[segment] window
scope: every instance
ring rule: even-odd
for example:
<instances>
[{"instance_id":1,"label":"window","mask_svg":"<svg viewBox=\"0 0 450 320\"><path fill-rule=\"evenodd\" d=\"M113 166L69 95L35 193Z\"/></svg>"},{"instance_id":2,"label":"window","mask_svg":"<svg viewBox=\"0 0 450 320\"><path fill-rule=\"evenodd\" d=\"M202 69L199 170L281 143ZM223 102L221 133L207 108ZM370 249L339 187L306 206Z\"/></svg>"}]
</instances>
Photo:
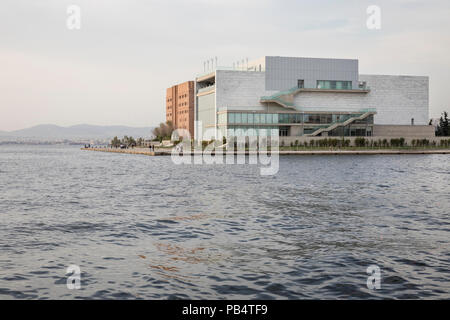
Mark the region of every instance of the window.
<instances>
[{"instance_id":1,"label":"window","mask_svg":"<svg viewBox=\"0 0 450 320\"><path fill-rule=\"evenodd\" d=\"M320 116L320 123L330 123L332 122L332 118L331 114L323 114L321 115Z\"/></svg>"},{"instance_id":2,"label":"window","mask_svg":"<svg viewBox=\"0 0 450 320\"><path fill-rule=\"evenodd\" d=\"M261 136L265 136L267 135L267 131L265 127L259 127L258 132L260 137Z\"/></svg>"},{"instance_id":3,"label":"window","mask_svg":"<svg viewBox=\"0 0 450 320\"><path fill-rule=\"evenodd\" d=\"M241 115L242 119L242 123L247 123L247 113L242 113Z\"/></svg>"},{"instance_id":4,"label":"window","mask_svg":"<svg viewBox=\"0 0 450 320\"><path fill-rule=\"evenodd\" d=\"M345 90L352 89L352 81L344 81L324 80L318 80L317 83L317 88L320 89L330 89Z\"/></svg>"},{"instance_id":5,"label":"window","mask_svg":"<svg viewBox=\"0 0 450 320\"><path fill-rule=\"evenodd\" d=\"M254 122L255 124L259 124L260 122L260 114L254 114Z\"/></svg>"},{"instance_id":6,"label":"window","mask_svg":"<svg viewBox=\"0 0 450 320\"><path fill-rule=\"evenodd\" d=\"M316 114L305 114L304 117L304 122L307 123L320 123L320 115Z\"/></svg>"},{"instance_id":7,"label":"window","mask_svg":"<svg viewBox=\"0 0 450 320\"><path fill-rule=\"evenodd\" d=\"M235 123L242 123L242 120L241 113L235 113Z\"/></svg>"},{"instance_id":8,"label":"window","mask_svg":"<svg viewBox=\"0 0 450 320\"><path fill-rule=\"evenodd\" d=\"M235 114L233 113L228 113L228 122L231 123L235 123Z\"/></svg>"},{"instance_id":9,"label":"window","mask_svg":"<svg viewBox=\"0 0 450 320\"><path fill-rule=\"evenodd\" d=\"M279 115L277 114L273 114L273 122L271 123L278 123Z\"/></svg>"},{"instance_id":10,"label":"window","mask_svg":"<svg viewBox=\"0 0 450 320\"><path fill-rule=\"evenodd\" d=\"M265 114L261 114L260 117L260 122L261 124L265 124L266 122L266 118Z\"/></svg>"},{"instance_id":11,"label":"window","mask_svg":"<svg viewBox=\"0 0 450 320\"><path fill-rule=\"evenodd\" d=\"M289 115L287 114L279 114L279 123L288 123L289 119Z\"/></svg>"},{"instance_id":12,"label":"window","mask_svg":"<svg viewBox=\"0 0 450 320\"><path fill-rule=\"evenodd\" d=\"M247 119L249 124L253 124L254 122L254 114L250 113L249 115L248 113Z\"/></svg>"},{"instance_id":13,"label":"window","mask_svg":"<svg viewBox=\"0 0 450 320\"><path fill-rule=\"evenodd\" d=\"M304 88L304 80L298 80L298 88Z\"/></svg>"},{"instance_id":14,"label":"window","mask_svg":"<svg viewBox=\"0 0 450 320\"><path fill-rule=\"evenodd\" d=\"M288 134L289 128L287 127L280 127L279 130L279 135L282 136L288 136Z\"/></svg>"}]
</instances>

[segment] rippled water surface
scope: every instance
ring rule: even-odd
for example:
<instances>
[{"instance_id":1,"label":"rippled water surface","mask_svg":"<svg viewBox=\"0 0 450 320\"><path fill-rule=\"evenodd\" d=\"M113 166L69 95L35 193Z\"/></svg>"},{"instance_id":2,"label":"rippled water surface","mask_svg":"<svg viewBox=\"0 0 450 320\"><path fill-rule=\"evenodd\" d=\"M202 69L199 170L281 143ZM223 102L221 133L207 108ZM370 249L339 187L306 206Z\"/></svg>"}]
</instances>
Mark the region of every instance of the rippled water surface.
<instances>
[{"instance_id":1,"label":"rippled water surface","mask_svg":"<svg viewBox=\"0 0 450 320\"><path fill-rule=\"evenodd\" d=\"M58 146L0 146L0 298L12 299L79 298L133 299L218 298L238 299L367 298L450 298L450 155L341 156L285 156L280 159L280 172L274 176L261 176L256 165L174 165L169 157L153 157L82 151L78 147ZM81 268L81 290L68 290L66 269L73 263ZM381 268L381 289L374 291L367 288L367 268L372 264Z\"/></svg>"}]
</instances>

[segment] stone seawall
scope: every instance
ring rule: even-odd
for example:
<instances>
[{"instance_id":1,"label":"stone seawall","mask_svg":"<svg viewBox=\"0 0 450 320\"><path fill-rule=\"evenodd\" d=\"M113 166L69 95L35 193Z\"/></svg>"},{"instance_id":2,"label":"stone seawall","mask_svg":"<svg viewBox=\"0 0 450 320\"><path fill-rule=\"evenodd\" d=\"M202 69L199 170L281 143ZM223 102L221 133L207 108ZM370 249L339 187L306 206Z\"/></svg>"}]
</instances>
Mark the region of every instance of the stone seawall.
<instances>
[{"instance_id":1,"label":"stone seawall","mask_svg":"<svg viewBox=\"0 0 450 320\"><path fill-rule=\"evenodd\" d=\"M369 150L365 149L357 150L341 150L337 149L323 150L301 150L297 151L293 150L285 151L274 151L268 153L277 153L280 155L381 155L383 154L388 155L411 154L450 154L450 149L439 149L377 149ZM82 148L81 150L97 151L102 152L108 152L128 154L133 154L153 156L171 156L171 150L157 151L149 151L146 149L138 149L140 148L131 149L98 148ZM237 151L231 152L229 153L238 154L258 154L258 151ZM201 154L203 152L191 152L190 155ZM212 156L216 153L212 152Z\"/></svg>"}]
</instances>

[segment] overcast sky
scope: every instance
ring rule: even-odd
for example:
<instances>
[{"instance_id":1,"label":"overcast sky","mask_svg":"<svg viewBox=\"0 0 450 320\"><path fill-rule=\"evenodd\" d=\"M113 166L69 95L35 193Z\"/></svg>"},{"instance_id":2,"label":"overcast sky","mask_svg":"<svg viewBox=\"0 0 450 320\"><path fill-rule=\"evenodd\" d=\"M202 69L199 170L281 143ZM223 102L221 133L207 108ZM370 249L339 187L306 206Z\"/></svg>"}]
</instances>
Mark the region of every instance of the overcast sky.
<instances>
[{"instance_id":1,"label":"overcast sky","mask_svg":"<svg viewBox=\"0 0 450 320\"><path fill-rule=\"evenodd\" d=\"M231 66L233 62L247 57L251 60L266 55L343 58L359 58L360 73L419 75L430 76L430 117L438 117L443 110L450 110L450 0L392 0L388 1L342 0L287 1L277 0L73 0L3 0L0 15L0 130L15 130L38 124L51 123L65 126L83 123L107 125L151 126L165 120L165 89L175 83L190 80L203 71L203 60L217 56L220 65ZM70 30L66 27L67 7L73 3L81 8L81 30ZM366 28L367 7L374 4L381 8L381 30L370 30Z\"/></svg>"}]
</instances>

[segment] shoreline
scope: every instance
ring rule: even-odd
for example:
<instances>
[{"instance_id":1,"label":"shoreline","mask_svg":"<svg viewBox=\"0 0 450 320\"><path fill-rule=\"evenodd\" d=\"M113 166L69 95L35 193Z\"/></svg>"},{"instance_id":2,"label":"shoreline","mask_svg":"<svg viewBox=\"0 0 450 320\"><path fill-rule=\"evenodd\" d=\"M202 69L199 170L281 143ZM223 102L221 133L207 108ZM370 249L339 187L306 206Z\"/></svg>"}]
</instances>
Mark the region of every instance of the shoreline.
<instances>
[{"instance_id":1,"label":"shoreline","mask_svg":"<svg viewBox=\"0 0 450 320\"><path fill-rule=\"evenodd\" d=\"M450 154L450 149L383 149L379 149L377 150L305 150L301 151L291 150L286 150L270 152L267 153L276 153L280 155L389 155L412 154ZM150 151L147 149L142 148L126 149L102 148L81 148L81 150L116 153L144 155L151 156L170 156L172 153L171 149L169 150L162 150ZM222 154L233 154L235 155L242 154L248 155L253 154L259 154L259 151L234 151L230 152L225 152ZM190 155L203 154L203 152L196 151L183 154ZM216 153L212 152L212 156Z\"/></svg>"}]
</instances>

